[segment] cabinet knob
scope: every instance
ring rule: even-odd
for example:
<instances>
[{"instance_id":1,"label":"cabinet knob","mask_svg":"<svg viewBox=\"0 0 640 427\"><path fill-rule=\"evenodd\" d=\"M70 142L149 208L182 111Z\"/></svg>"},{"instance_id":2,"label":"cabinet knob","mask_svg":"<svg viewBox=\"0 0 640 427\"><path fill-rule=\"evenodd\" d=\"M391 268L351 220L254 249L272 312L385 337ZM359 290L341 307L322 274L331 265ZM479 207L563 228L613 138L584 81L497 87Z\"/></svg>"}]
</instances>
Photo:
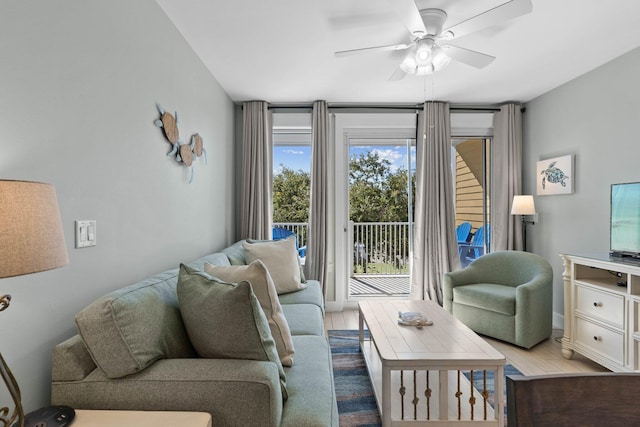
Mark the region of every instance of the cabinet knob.
<instances>
[{"instance_id":1,"label":"cabinet knob","mask_svg":"<svg viewBox=\"0 0 640 427\"><path fill-rule=\"evenodd\" d=\"M602 337L596 336L595 336L592 338L596 341L602 341Z\"/></svg>"},{"instance_id":2,"label":"cabinet knob","mask_svg":"<svg viewBox=\"0 0 640 427\"><path fill-rule=\"evenodd\" d=\"M602 307L603 305L603 303L601 302L595 302L593 303L594 307Z\"/></svg>"}]
</instances>

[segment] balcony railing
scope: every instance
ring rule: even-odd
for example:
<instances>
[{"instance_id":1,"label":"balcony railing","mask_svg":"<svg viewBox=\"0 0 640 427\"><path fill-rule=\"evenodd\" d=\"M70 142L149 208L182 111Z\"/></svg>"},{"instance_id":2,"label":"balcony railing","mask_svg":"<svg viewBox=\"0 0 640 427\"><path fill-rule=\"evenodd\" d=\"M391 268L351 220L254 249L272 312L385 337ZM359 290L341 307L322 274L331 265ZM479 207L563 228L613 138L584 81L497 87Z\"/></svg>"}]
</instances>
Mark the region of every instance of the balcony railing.
<instances>
[{"instance_id":1,"label":"balcony railing","mask_svg":"<svg viewBox=\"0 0 640 427\"><path fill-rule=\"evenodd\" d=\"M409 222L388 222L358 223L350 222L350 246L353 250L352 274L381 275L389 275L396 276L409 274L409 242L411 234ZM286 229L297 235L299 248L307 245L308 223L274 223L273 226Z\"/></svg>"},{"instance_id":2,"label":"balcony railing","mask_svg":"<svg viewBox=\"0 0 640 427\"><path fill-rule=\"evenodd\" d=\"M351 231L350 235L354 250L353 257L353 274L390 275L396 276L409 274L409 246L411 235L410 222L381 222L359 223L350 222Z\"/></svg>"}]
</instances>

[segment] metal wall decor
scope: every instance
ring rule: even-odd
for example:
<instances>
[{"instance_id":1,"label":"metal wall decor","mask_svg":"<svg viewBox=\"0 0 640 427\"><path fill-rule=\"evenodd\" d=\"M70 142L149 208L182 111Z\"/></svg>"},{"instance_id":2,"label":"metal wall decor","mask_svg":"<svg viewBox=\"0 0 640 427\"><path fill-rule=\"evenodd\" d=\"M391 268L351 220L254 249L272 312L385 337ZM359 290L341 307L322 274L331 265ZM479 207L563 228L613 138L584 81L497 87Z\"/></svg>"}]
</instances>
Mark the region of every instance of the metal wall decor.
<instances>
[{"instance_id":1,"label":"metal wall decor","mask_svg":"<svg viewBox=\"0 0 640 427\"><path fill-rule=\"evenodd\" d=\"M190 172L189 183L193 181L194 174L193 163L199 157L204 157L205 166L207 163L207 154L204 148L202 137L197 133L192 135L188 144L183 142L179 136L178 121L178 114L172 115L164 110L160 104L155 104L160 114L160 118L154 121L155 125L163 129L166 138L172 146L171 151L166 155L169 157L175 157L176 161L189 168Z\"/></svg>"}]
</instances>

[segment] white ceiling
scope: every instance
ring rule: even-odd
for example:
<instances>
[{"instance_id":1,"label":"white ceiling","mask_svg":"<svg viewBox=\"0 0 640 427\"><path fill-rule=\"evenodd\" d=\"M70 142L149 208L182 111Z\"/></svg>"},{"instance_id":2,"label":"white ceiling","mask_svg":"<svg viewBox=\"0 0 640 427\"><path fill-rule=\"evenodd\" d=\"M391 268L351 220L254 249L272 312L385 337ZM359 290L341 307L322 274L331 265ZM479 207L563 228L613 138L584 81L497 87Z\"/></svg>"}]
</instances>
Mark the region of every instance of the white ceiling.
<instances>
[{"instance_id":1,"label":"white ceiling","mask_svg":"<svg viewBox=\"0 0 640 427\"><path fill-rule=\"evenodd\" d=\"M229 95L235 102L259 99L278 104L309 103L320 98L335 103L410 103L433 99L469 104L500 103L506 101L528 101L635 48L640 46L640 0L534 0L532 13L454 40L451 44L483 52L498 58L481 71L454 61L432 77L407 76L401 81L388 81L404 56L404 52L383 52L339 58L334 56L334 51L409 42L409 34L393 8L393 0L156 0ZM445 27L468 18L505 2L505 0L415 0L420 8L432 7L444 9L449 16Z\"/></svg>"}]
</instances>

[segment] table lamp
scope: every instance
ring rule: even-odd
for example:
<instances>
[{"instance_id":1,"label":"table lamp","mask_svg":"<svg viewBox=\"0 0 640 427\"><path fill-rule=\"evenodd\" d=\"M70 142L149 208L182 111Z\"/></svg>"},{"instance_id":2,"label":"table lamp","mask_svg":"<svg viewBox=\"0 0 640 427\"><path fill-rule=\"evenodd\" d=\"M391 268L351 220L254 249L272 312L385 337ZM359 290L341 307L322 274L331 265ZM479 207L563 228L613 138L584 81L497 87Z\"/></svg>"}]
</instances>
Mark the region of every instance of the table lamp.
<instances>
[{"instance_id":1,"label":"table lamp","mask_svg":"<svg viewBox=\"0 0 640 427\"><path fill-rule=\"evenodd\" d=\"M513 199L512 207L511 212L512 215L521 215L522 217L523 250L526 251L527 248L526 243L526 224L529 223L533 225L536 222L532 221L526 221L525 216L528 215L536 215L534 200L532 195L515 195Z\"/></svg>"},{"instance_id":2,"label":"table lamp","mask_svg":"<svg viewBox=\"0 0 640 427\"><path fill-rule=\"evenodd\" d=\"M57 268L66 265L69 261L54 187L49 184L24 181L0 180L0 278L19 276ZM17 418L19 427L24 427L25 418L18 384L1 354L0 355L0 373L15 404L15 409L10 414L10 407L0 407L0 425L11 426ZM11 295L0 295L0 311L8 309L11 299Z\"/></svg>"}]
</instances>

